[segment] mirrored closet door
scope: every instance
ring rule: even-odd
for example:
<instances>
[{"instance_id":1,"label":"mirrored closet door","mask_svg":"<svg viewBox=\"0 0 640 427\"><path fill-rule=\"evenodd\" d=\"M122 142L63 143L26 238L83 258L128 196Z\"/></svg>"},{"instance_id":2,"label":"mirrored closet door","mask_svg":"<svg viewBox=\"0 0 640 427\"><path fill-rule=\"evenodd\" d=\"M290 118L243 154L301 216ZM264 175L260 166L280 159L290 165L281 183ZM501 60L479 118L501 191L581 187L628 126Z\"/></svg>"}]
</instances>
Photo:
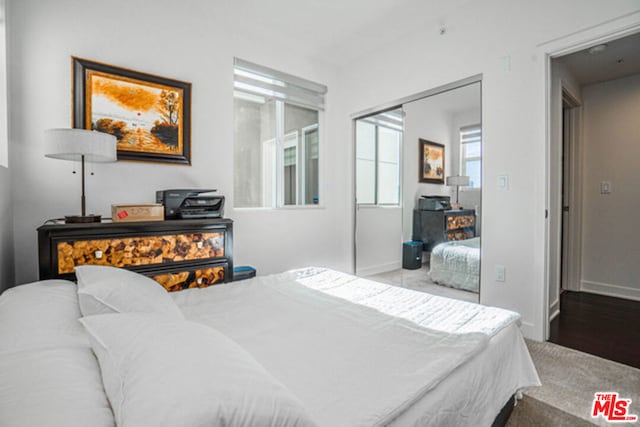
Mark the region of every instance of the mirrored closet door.
<instances>
[{"instance_id":1,"label":"mirrored closet door","mask_svg":"<svg viewBox=\"0 0 640 427\"><path fill-rule=\"evenodd\" d=\"M434 294L475 302L479 301L480 273L482 145L481 97L481 81L468 84L407 102L393 109L357 118L355 122L355 178L356 183L355 220L355 263L357 275Z\"/></svg>"}]
</instances>

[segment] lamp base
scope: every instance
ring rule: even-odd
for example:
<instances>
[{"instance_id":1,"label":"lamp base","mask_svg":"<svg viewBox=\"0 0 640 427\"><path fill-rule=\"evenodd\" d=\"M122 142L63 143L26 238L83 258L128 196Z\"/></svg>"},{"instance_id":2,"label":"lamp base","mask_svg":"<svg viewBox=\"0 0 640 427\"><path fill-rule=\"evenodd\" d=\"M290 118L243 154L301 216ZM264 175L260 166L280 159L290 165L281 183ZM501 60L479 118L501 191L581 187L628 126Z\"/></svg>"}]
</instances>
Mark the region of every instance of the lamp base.
<instances>
[{"instance_id":1,"label":"lamp base","mask_svg":"<svg viewBox=\"0 0 640 427\"><path fill-rule=\"evenodd\" d=\"M97 223L101 222L101 215L95 215L92 214L84 216L79 215L75 215L65 216L65 223L69 224L72 223Z\"/></svg>"}]
</instances>

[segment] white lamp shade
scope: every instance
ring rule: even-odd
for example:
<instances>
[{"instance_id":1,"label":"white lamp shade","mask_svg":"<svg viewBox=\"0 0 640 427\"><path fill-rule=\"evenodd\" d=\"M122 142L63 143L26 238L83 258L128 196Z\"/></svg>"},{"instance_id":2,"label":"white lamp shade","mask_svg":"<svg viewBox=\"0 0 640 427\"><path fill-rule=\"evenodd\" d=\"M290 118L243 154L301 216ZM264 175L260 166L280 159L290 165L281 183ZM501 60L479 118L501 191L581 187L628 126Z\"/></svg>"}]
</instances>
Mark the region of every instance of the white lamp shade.
<instances>
[{"instance_id":1,"label":"white lamp shade","mask_svg":"<svg viewBox=\"0 0 640 427\"><path fill-rule=\"evenodd\" d=\"M113 162L117 161L116 137L106 133L81 129L74 129L63 128L59 129L51 129L45 130L45 156L51 158L66 160L79 161L84 154L85 161L97 163L100 162Z\"/></svg>"},{"instance_id":2,"label":"white lamp shade","mask_svg":"<svg viewBox=\"0 0 640 427\"><path fill-rule=\"evenodd\" d=\"M468 186L470 182L470 177L468 176L450 176L446 178L446 185L449 186Z\"/></svg>"}]
</instances>

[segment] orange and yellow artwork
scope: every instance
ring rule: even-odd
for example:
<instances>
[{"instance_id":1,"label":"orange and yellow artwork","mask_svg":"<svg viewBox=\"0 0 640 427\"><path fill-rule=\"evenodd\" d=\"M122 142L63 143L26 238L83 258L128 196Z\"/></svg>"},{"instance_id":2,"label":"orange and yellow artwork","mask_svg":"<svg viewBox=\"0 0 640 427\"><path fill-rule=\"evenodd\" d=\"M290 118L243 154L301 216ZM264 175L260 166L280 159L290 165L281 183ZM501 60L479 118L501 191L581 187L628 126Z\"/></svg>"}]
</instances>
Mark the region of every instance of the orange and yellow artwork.
<instances>
[{"instance_id":1,"label":"orange and yellow artwork","mask_svg":"<svg viewBox=\"0 0 640 427\"><path fill-rule=\"evenodd\" d=\"M419 181L423 182L440 184L444 184L445 172L445 149L444 145L422 139L419 140L420 150L420 174Z\"/></svg>"},{"instance_id":2,"label":"orange and yellow artwork","mask_svg":"<svg viewBox=\"0 0 640 427\"><path fill-rule=\"evenodd\" d=\"M87 99L87 122L91 123L92 129L112 134L117 138L118 150L172 154L181 152L183 147L182 128L182 91L170 87L152 84L128 78L89 70L87 74L88 82Z\"/></svg>"},{"instance_id":3,"label":"orange and yellow artwork","mask_svg":"<svg viewBox=\"0 0 640 427\"><path fill-rule=\"evenodd\" d=\"M191 83L166 78L73 57L74 79L74 127L96 130L114 135L117 139L118 160L137 160L174 163L190 164L190 117Z\"/></svg>"}]
</instances>

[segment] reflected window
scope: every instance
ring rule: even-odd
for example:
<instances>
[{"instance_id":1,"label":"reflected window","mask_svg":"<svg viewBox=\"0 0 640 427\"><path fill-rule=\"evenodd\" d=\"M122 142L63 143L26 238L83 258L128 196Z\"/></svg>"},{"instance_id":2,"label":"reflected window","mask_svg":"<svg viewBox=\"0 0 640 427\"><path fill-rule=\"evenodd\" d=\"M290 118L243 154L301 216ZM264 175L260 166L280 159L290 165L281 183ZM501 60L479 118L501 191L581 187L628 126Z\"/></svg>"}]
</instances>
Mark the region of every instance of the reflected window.
<instances>
[{"instance_id":1,"label":"reflected window","mask_svg":"<svg viewBox=\"0 0 640 427\"><path fill-rule=\"evenodd\" d=\"M481 173L482 151L482 136L481 125L465 126L460 129L460 143L461 163L460 168L462 176L469 176L470 180L468 188L481 188Z\"/></svg>"},{"instance_id":2,"label":"reflected window","mask_svg":"<svg viewBox=\"0 0 640 427\"><path fill-rule=\"evenodd\" d=\"M400 205L400 155L402 143L403 116L401 109L383 113L375 116L356 120L356 193L357 203L361 205Z\"/></svg>"}]
</instances>

